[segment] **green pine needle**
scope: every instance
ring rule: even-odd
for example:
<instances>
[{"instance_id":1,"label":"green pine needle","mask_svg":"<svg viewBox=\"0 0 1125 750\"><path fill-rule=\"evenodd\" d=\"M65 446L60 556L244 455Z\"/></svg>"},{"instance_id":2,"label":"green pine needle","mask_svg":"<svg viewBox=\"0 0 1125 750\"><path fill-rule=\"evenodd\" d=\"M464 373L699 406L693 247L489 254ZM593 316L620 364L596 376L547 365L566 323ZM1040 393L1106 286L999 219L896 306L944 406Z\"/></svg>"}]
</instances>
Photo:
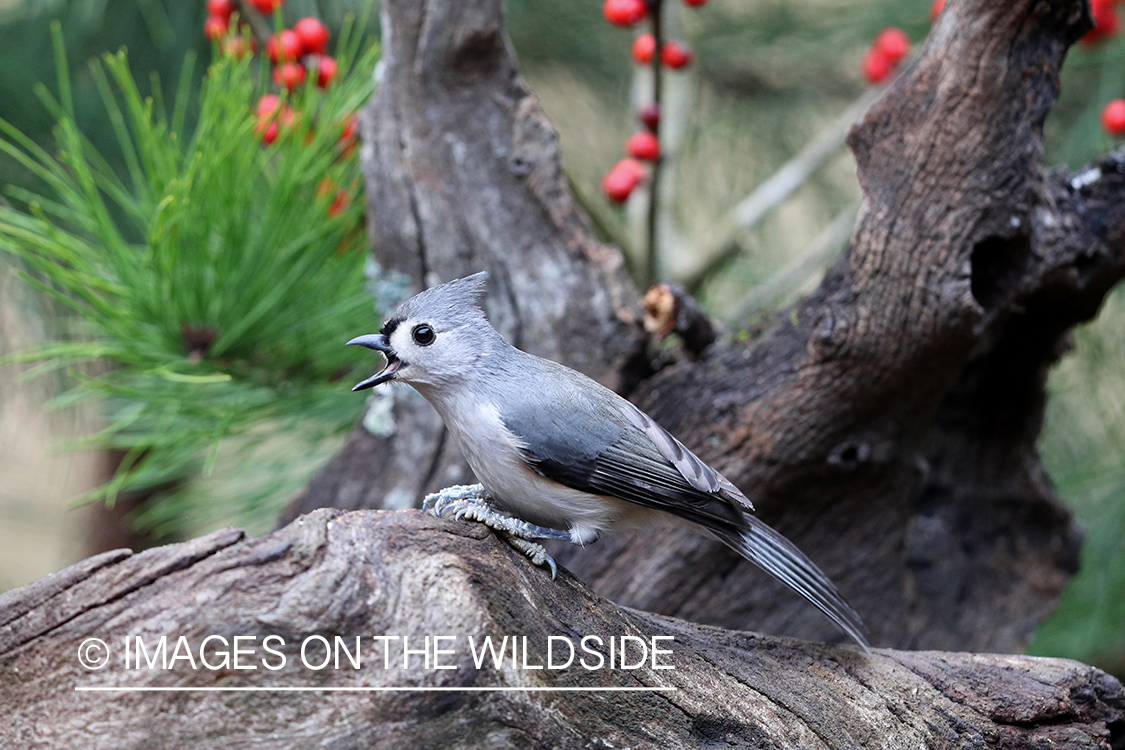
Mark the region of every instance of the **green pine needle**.
<instances>
[{"instance_id":1,"label":"green pine needle","mask_svg":"<svg viewBox=\"0 0 1125 750\"><path fill-rule=\"evenodd\" d=\"M65 338L8 358L7 362L35 362L34 375L68 367L74 386L55 401L62 406L93 398L103 407L105 428L75 444L120 449L125 455L114 479L81 499L110 501L122 491L174 486L181 490L143 511L139 523L166 532L189 524L264 518L263 507L274 508L313 468L296 461L272 462L255 486L243 487L245 503L225 497L221 508L192 492L198 477L223 469L237 473L241 462L227 454L250 453L271 439L261 434L263 424L289 442L307 442L303 456L323 452L323 440L353 424L359 405L342 380L357 361L341 344L373 325L372 302L363 285L366 250L358 158L340 143L341 132L369 96L378 49L348 24L338 46L339 75L327 91L315 87L315 74L304 88L283 96L281 131L276 143L265 147L258 136L257 102L268 90L262 59L234 60L216 51L193 112L192 55L186 59L169 114L157 80L151 97L142 95L123 51L94 62L90 69L121 151L112 158L97 152L75 118L60 27L53 27L59 78L58 98L44 91L40 97L56 120L54 154L0 120L0 150L34 173L48 187L44 195L11 186L7 191L16 206L0 205L0 248L22 261L22 277L67 310Z\"/></svg>"}]
</instances>

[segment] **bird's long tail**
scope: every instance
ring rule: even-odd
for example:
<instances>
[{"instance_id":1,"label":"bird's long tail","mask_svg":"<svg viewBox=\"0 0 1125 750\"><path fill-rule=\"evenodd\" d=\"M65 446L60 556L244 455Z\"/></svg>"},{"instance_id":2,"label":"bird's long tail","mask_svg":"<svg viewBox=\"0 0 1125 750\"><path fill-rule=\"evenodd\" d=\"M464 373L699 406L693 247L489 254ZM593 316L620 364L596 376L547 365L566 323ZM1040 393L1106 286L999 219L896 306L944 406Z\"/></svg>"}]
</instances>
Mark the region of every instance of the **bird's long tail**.
<instances>
[{"instance_id":1,"label":"bird's long tail","mask_svg":"<svg viewBox=\"0 0 1125 750\"><path fill-rule=\"evenodd\" d=\"M828 617L867 651L868 647L861 618L845 601L825 574L802 552L790 541L756 517L745 514L747 528L740 530L711 530L719 539L809 601Z\"/></svg>"}]
</instances>

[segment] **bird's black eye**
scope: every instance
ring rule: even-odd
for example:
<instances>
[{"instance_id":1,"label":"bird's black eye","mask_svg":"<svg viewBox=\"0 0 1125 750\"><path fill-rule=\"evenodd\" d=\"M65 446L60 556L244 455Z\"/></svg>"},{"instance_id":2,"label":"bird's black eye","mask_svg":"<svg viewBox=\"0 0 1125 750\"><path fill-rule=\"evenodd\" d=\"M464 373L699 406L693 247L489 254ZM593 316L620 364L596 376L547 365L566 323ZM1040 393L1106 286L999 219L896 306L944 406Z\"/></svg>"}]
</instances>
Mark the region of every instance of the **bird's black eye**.
<instances>
[{"instance_id":1,"label":"bird's black eye","mask_svg":"<svg viewBox=\"0 0 1125 750\"><path fill-rule=\"evenodd\" d=\"M422 324L415 326L412 330L412 336L414 341L421 346L427 346L434 342L436 335L432 327L426 324Z\"/></svg>"}]
</instances>

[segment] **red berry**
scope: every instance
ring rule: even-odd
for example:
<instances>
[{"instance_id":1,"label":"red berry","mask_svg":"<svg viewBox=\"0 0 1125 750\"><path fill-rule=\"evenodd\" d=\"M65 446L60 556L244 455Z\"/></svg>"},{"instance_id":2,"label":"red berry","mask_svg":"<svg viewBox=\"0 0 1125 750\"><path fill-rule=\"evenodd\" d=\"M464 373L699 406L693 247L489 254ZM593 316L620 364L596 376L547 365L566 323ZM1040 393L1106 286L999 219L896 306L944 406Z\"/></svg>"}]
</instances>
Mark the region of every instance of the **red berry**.
<instances>
[{"instance_id":1,"label":"red berry","mask_svg":"<svg viewBox=\"0 0 1125 750\"><path fill-rule=\"evenodd\" d=\"M909 54L911 47L911 42L905 32L898 28L890 27L882 31L875 39L873 47L881 52L887 59L891 66L895 66Z\"/></svg>"},{"instance_id":2,"label":"red berry","mask_svg":"<svg viewBox=\"0 0 1125 750\"><path fill-rule=\"evenodd\" d=\"M630 178L612 170L602 178L601 186L603 193L612 201L616 203L622 203L627 200L637 183Z\"/></svg>"},{"instance_id":3,"label":"red berry","mask_svg":"<svg viewBox=\"0 0 1125 750\"><path fill-rule=\"evenodd\" d=\"M945 0L933 0L930 11L931 21L935 21L944 8L945 4Z\"/></svg>"},{"instance_id":4,"label":"red berry","mask_svg":"<svg viewBox=\"0 0 1125 750\"><path fill-rule=\"evenodd\" d=\"M273 14L274 10L279 7L284 3L284 0L249 0L252 5L260 12L264 14Z\"/></svg>"},{"instance_id":5,"label":"red berry","mask_svg":"<svg viewBox=\"0 0 1125 750\"><path fill-rule=\"evenodd\" d=\"M329 218L334 218L351 206L351 202L350 195L341 187L337 192L332 202L327 209L327 214Z\"/></svg>"},{"instance_id":6,"label":"red berry","mask_svg":"<svg viewBox=\"0 0 1125 750\"><path fill-rule=\"evenodd\" d=\"M1091 8L1094 26L1083 38L1084 44L1093 44L1105 39L1116 36L1120 33L1121 25L1116 6L1118 0L1091 0Z\"/></svg>"},{"instance_id":7,"label":"red berry","mask_svg":"<svg viewBox=\"0 0 1125 750\"><path fill-rule=\"evenodd\" d=\"M699 7L705 4L708 0L684 0L685 5L692 7Z\"/></svg>"},{"instance_id":8,"label":"red berry","mask_svg":"<svg viewBox=\"0 0 1125 750\"><path fill-rule=\"evenodd\" d=\"M266 46L267 53L272 63L276 64L280 61L294 60L300 57L303 51L303 46L300 39L295 32L289 29L285 29L280 32L280 36L276 34L270 36Z\"/></svg>"},{"instance_id":9,"label":"red berry","mask_svg":"<svg viewBox=\"0 0 1125 750\"><path fill-rule=\"evenodd\" d=\"M647 15L648 7L645 0L605 0L603 7L603 14L607 21L618 26L632 26L639 22Z\"/></svg>"},{"instance_id":10,"label":"red berry","mask_svg":"<svg viewBox=\"0 0 1125 750\"><path fill-rule=\"evenodd\" d=\"M660 120L660 110L659 105L652 103L642 108L639 113L639 120L650 130L655 132L658 128Z\"/></svg>"},{"instance_id":11,"label":"red berry","mask_svg":"<svg viewBox=\"0 0 1125 750\"><path fill-rule=\"evenodd\" d=\"M354 153L357 143L357 139L356 135L359 124L359 120L358 116L353 116L348 120L344 126L338 141L338 147L343 156L347 157Z\"/></svg>"},{"instance_id":12,"label":"red berry","mask_svg":"<svg viewBox=\"0 0 1125 750\"><path fill-rule=\"evenodd\" d=\"M327 197L331 193L335 191L332 201L327 210L327 214L329 218L334 218L351 206L351 197L347 191L330 178L325 177L320 182L317 189L317 197L322 199Z\"/></svg>"},{"instance_id":13,"label":"red berry","mask_svg":"<svg viewBox=\"0 0 1125 750\"><path fill-rule=\"evenodd\" d=\"M333 81L337 74L338 70L338 64L336 60L329 56L323 55L319 57L317 64L317 83L319 87L325 88Z\"/></svg>"},{"instance_id":14,"label":"red berry","mask_svg":"<svg viewBox=\"0 0 1125 750\"><path fill-rule=\"evenodd\" d=\"M626 152L631 156L639 160L654 161L660 157L661 151L659 139L654 133L647 131L639 131L630 136L626 143Z\"/></svg>"},{"instance_id":15,"label":"red berry","mask_svg":"<svg viewBox=\"0 0 1125 750\"><path fill-rule=\"evenodd\" d=\"M865 53L862 63L862 69L864 77L872 84L878 84L883 82L890 77L894 67L890 61L883 52L876 47L872 47Z\"/></svg>"},{"instance_id":16,"label":"red berry","mask_svg":"<svg viewBox=\"0 0 1125 750\"><path fill-rule=\"evenodd\" d=\"M619 203L624 202L644 177L645 173L645 168L640 162L634 159L622 159L602 178L601 187L606 196L612 201Z\"/></svg>"},{"instance_id":17,"label":"red berry","mask_svg":"<svg viewBox=\"0 0 1125 750\"><path fill-rule=\"evenodd\" d=\"M286 62L275 68L273 72L273 80L280 87L292 90L303 84L306 78L306 72L303 66L298 63L292 62Z\"/></svg>"},{"instance_id":18,"label":"red berry","mask_svg":"<svg viewBox=\"0 0 1125 750\"><path fill-rule=\"evenodd\" d=\"M233 0L207 0L206 7L209 15L213 16L217 16L229 19L234 10L234 4Z\"/></svg>"},{"instance_id":19,"label":"red berry","mask_svg":"<svg viewBox=\"0 0 1125 750\"><path fill-rule=\"evenodd\" d=\"M656 44L655 37L650 33L646 33L637 37L633 44L632 51L632 55L635 61L639 64L646 64L651 63L655 54Z\"/></svg>"},{"instance_id":20,"label":"red berry","mask_svg":"<svg viewBox=\"0 0 1125 750\"><path fill-rule=\"evenodd\" d=\"M1118 98L1109 102L1103 110L1101 118L1102 124L1107 133L1114 136L1120 136L1125 135L1125 99Z\"/></svg>"},{"instance_id":21,"label":"red berry","mask_svg":"<svg viewBox=\"0 0 1125 750\"><path fill-rule=\"evenodd\" d=\"M266 94L261 97L256 107L257 122L255 126L255 133L260 136L263 142L268 145L274 142L279 136L281 127L289 127L296 122L297 112L288 106L282 106L280 96L272 94Z\"/></svg>"},{"instance_id":22,"label":"red berry","mask_svg":"<svg viewBox=\"0 0 1125 750\"><path fill-rule=\"evenodd\" d=\"M292 28L299 38L306 52L313 54L326 54L330 35L328 29L321 21L313 17L301 18Z\"/></svg>"},{"instance_id":23,"label":"red berry","mask_svg":"<svg viewBox=\"0 0 1125 750\"><path fill-rule=\"evenodd\" d=\"M680 69L685 67L693 61L693 54L690 48L685 44L675 41L671 41L666 43L661 51L661 59L664 65L672 69Z\"/></svg>"},{"instance_id":24,"label":"red berry","mask_svg":"<svg viewBox=\"0 0 1125 750\"><path fill-rule=\"evenodd\" d=\"M228 19L220 16L212 15L206 19L204 26L204 31L205 35L208 39L215 40L219 39L226 35L229 27L229 23Z\"/></svg>"},{"instance_id":25,"label":"red berry","mask_svg":"<svg viewBox=\"0 0 1125 750\"><path fill-rule=\"evenodd\" d=\"M259 121L255 128L255 133L259 135L264 145L269 145L275 142L279 136L280 130L279 123L275 120L270 121Z\"/></svg>"},{"instance_id":26,"label":"red berry","mask_svg":"<svg viewBox=\"0 0 1125 750\"><path fill-rule=\"evenodd\" d=\"M266 94L260 98L256 108L257 115L261 118L266 118L275 113L280 105L280 96L273 94Z\"/></svg>"}]
</instances>

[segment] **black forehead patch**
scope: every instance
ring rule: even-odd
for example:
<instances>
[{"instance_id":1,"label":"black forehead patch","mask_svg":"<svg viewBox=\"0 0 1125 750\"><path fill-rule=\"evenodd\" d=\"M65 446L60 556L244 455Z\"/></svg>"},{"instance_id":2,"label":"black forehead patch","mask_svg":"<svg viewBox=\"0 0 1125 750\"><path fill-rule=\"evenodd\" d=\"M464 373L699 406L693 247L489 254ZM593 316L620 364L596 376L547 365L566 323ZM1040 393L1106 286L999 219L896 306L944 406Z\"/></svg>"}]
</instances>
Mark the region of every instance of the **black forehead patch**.
<instances>
[{"instance_id":1,"label":"black forehead patch","mask_svg":"<svg viewBox=\"0 0 1125 750\"><path fill-rule=\"evenodd\" d=\"M397 317L392 317L392 318L384 322L379 332L383 335L389 338L395 331L402 321L402 319Z\"/></svg>"}]
</instances>

